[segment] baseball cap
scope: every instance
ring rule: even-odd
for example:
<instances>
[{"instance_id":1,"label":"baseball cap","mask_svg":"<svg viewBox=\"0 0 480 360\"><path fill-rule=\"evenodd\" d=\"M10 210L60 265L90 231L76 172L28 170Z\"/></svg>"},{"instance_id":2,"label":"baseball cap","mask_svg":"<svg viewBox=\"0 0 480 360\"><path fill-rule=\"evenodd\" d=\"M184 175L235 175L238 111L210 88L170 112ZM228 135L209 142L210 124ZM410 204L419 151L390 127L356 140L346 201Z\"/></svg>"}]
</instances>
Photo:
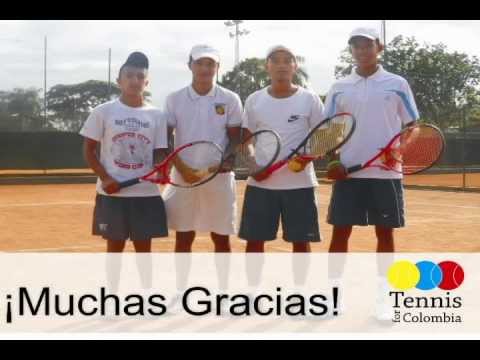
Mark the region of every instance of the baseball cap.
<instances>
[{"instance_id":1,"label":"baseball cap","mask_svg":"<svg viewBox=\"0 0 480 360\"><path fill-rule=\"evenodd\" d=\"M377 40L377 39L381 42L380 36L378 31L374 28L361 27L354 29L351 33L348 41L349 45L354 37L363 37L367 38L371 40Z\"/></svg>"},{"instance_id":2,"label":"baseball cap","mask_svg":"<svg viewBox=\"0 0 480 360\"><path fill-rule=\"evenodd\" d=\"M209 58L213 60L218 63L220 62L220 55L218 50L213 47L209 45L201 44L203 45L198 45L194 46L191 50L190 55L194 61L195 61L201 58Z\"/></svg>"},{"instance_id":3,"label":"baseball cap","mask_svg":"<svg viewBox=\"0 0 480 360\"><path fill-rule=\"evenodd\" d=\"M148 69L149 67L149 61L146 55L141 52L132 52L128 57L125 63L124 62L124 66L132 66L134 67Z\"/></svg>"},{"instance_id":4,"label":"baseball cap","mask_svg":"<svg viewBox=\"0 0 480 360\"><path fill-rule=\"evenodd\" d=\"M274 53L278 51L284 51L288 53L293 57L296 58L296 57L293 51L289 48L283 45L276 45L272 47L267 51L266 58L267 59Z\"/></svg>"}]
</instances>

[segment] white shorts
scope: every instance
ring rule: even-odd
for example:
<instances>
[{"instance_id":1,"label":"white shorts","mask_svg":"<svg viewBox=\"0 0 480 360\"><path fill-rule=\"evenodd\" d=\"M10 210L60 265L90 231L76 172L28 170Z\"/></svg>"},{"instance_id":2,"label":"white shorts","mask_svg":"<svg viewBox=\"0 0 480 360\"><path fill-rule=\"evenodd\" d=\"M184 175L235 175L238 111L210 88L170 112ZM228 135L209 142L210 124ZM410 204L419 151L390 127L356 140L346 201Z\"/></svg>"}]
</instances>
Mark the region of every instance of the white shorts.
<instances>
[{"instance_id":1,"label":"white shorts","mask_svg":"<svg viewBox=\"0 0 480 360\"><path fill-rule=\"evenodd\" d=\"M231 235L236 233L236 215L237 211L236 196L236 186L234 172L218 174L215 178L208 182L195 188L187 189L168 185L164 190L162 196L164 200L167 214L168 227L173 230L182 231L214 232L220 235Z\"/></svg>"}]
</instances>

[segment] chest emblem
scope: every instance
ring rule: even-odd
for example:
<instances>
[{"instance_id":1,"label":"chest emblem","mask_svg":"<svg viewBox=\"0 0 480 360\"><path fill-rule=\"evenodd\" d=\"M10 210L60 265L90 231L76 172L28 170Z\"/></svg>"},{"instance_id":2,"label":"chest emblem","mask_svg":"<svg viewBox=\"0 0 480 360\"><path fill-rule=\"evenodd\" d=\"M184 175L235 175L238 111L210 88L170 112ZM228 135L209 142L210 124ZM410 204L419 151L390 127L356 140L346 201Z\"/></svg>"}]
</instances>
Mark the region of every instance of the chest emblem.
<instances>
[{"instance_id":1,"label":"chest emblem","mask_svg":"<svg viewBox=\"0 0 480 360\"><path fill-rule=\"evenodd\" d=\"M225 107L226 105L222 103L216 103L215 106L215 110L218 115L224 115L225 113Z\"/></svg>"}]
</instances>

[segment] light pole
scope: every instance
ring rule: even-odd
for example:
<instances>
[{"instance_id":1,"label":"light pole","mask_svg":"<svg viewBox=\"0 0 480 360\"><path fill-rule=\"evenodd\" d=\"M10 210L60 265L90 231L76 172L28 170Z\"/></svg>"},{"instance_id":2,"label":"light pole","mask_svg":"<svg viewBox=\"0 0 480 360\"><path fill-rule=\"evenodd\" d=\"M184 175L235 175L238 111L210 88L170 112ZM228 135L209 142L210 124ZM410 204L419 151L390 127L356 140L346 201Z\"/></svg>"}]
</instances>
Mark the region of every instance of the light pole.
<instances>
[{"instance_id":1,"label":"light pole","mask_svg":"<svg viewBox=\"0 0 480 360\"><path fill-rule=\"evenodd\" d=\"M247 30L240 30L239 27L242 22L243 24L243 20L230 20L223 23L228 27L236 26L235 27L235 32L233 33L229 32L229 34L231 38L235 38L235 66L239 64L240 60L239 49L239 37L245 35L246 35L251 32Z\"/></svg>"},{"instance_id":2,"label":"light pole","mask_svg":"<svg viewBox=\"0 0 480 360\"><path fill-rule=\"evenodd\" d=\"M381 23L381 34L383 42L384 48L383 52L383 56L384 62L383 60L383 65L386 66L387 62L387 48L386 29L386 20L382 20Z\"/></svg>"},{"instance_id":3,"label":"light pole","mask_svg":"<svg viewBox=\"0 0 480 360\"><path fill-rule=\"evenodd\" d=\"M46 93L47 85L47 38L45 35L44 42L44 127L48 126L47 125L47 97Z\"/></svg>"},{"instance_id":4,"label":"light pole","mask_svg":"<svg viewBox=\"0 0 480 360\"><path fill-rule=\"evenodd\" d=\"M108 100L111 100L111 48L109 48L108 55Z\"/></svg>"}]
</instances>

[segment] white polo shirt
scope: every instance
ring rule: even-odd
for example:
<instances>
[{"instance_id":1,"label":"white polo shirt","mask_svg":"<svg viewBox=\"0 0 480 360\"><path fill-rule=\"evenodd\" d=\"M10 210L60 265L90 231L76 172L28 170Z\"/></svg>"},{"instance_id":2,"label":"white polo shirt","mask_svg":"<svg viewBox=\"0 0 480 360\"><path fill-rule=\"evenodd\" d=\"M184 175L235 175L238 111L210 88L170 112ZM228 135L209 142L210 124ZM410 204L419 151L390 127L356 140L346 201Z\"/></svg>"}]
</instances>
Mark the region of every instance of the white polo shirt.
<instances>
[{"instance_id":1,"label":"white polo shirt","mask_svg":"<svg viewBox=\"0 0 480 360\"><path fill-rule=\"evenodd\" d=\"M239 96L233 92L218 85L214 85L208 94L204 96L197 94L191 85L171 94L167 97L164 110L170 127L175 128L175 148L193 141L204 140L215 142L225 150L228 143L227 128L232 127L241 126L242 112L242 105Z\"/></svg>"},{"instance_id":2,"label":"white polo shirt","mask_svg":"<svg viewBox=\"0 0 480 360\"><path fill-rule=\"evenodd\" d=\"M386 71L379 64L377 72L366 78L359 76L354 68L351 74L345 78L338 81L331 87L326 100L326 115L330 116L339 112L349 112L353 114L357 121L356 129L350 140L341 148L340 161L347 167L363 163L369 160L378 153L380 148L384 147L402 128L406 124L419 119L418 112L410 86L404 78ZM403 178L402 174L373 167L362 170L349 175L353 178L369 178L392 179Z\"/></svg>"},{"instance_id":3,"label":"white polo shirt","mask_svg":"<svg viewBox=\"0 0 480 360\"><path fill-rule=\"evenodd\" d=\"M306 89L299 87L295 94L287 98L274 98L268 92L268 88L261 89L248 97L246 101L242 127L247 128L252 132L264 129L270 129L276 131L281 137L281 148L279 159L283 159L304 140L310 129L323 120L323 104L318 95ZM293 172L286 166L276 171L268 178L260 182L256 182L253 178L249 178L247 183L253 186L270 189L293 189L313 187L318 185L313 165L311 162L303 171L297 173Z\"/></svg>"},{"instance_id":4,"label":"white polo shirt","mask_svg":"<svg viewBox=\"0 0 480 360\"><path fill-rule=\"evenodd\" d=\"M147 104L141 107L129 107L118 99L100 105L93 109L80 131L81 135L101 143L100 161L109 175L118 181L124 181L145 175L153 169L153 150L160 148L167 148L167 122L160 109ZM125 188L116 193L108 196L129 197L160 196L158 185L148 182L143 182L133 186ZM101 180L97 179L96 189L99 194L107 195L102 188Z\"/></svg>"}]
</instances>

